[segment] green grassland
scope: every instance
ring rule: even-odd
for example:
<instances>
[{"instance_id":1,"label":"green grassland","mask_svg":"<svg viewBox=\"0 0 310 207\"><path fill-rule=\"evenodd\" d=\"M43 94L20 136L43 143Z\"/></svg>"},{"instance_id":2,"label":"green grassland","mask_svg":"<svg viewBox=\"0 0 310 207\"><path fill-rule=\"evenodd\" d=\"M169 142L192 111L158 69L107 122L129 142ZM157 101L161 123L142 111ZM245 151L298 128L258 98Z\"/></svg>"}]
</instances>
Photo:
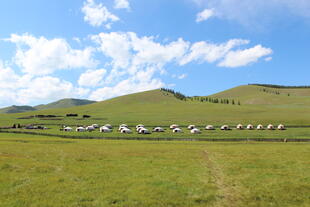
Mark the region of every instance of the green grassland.
<instances>
[{"instance_id":1,"label":"green grassland","mask_svg":"<svg viewBox=\"0 0 310 207\"><path fill-rule=\"evenodd\" d=\"M182 133L173 133L167 126L165 132L154 132L151 134L140 134L134 130L136 127L132 127L133 134L123 134L118 131L116 126L112 133L102 133L97 129L91 132L78 132L74 131L70 132L60 131L60 127L52 125L51 126L47 125L50 128L47 130L38 130L16 129L12 129L8 131L16 131L25 133L32 132L42 135L47 134L58 135L65 136L87 138L127 138L172 138L201 139L209 140L212 139L223 139L246 138L251 139L256 138L271 139L310 139L310 128L290 128L286 130L240 130L234 129L226 131L223 131L219 129L213 130L205 130L201 127L201 134L191 134L189 129L188 131L184 126ZM75 130L74 126L71 127Z\"/></svg>"},{"instance_id":2,"label":"green grassland","mask_svg":"<svg viewBox=\"0 0 310 207\"><path fill-rule=\"evenodd\" d=\"M310 152L310 144L274 143L243 143L173 142L117 141L64 139L26 135L6 134L0 133L0 206L7 207L64 206L68 207L85 206L89 207L96 206L131 206L135 207L170 206L180 207L187 206L227 206L231 207L254 206L310 206L310 164L309 160Z\"/></svg>"}]
</instances>

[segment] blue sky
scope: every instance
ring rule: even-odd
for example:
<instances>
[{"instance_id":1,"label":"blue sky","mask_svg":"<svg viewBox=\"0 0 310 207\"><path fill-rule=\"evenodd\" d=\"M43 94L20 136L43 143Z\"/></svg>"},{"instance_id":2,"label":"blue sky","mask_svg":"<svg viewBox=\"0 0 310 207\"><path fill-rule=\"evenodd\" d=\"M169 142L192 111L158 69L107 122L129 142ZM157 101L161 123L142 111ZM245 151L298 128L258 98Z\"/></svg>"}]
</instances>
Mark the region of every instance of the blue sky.
<instances>
[{"instance_id":1,"label":"blue sky","mask_svg":"<svg viewBox=\"0 0 310 207\"><path fill-rule=\"evenodd\" d=\"M143 1L139 0L79 0L53 1L31 0L26 1L8 0L1 3L0 12L0 106L29 104L34 105L71 97L92 99L99 101L126 94L163 87L173 88L188 95L207 95L239 85L251 83L264 83L290 85L309 85L310 45L310 2L302 0L162 0Z\"/></svg>"}]
</instances>

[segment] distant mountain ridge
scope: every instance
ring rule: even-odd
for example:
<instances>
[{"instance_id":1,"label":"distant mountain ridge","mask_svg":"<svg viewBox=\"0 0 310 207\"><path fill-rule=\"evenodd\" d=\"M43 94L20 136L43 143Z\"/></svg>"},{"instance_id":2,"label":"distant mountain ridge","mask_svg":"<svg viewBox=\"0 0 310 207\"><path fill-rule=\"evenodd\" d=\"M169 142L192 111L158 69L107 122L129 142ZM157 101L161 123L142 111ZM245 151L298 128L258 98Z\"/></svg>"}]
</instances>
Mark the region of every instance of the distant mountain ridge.
<instances>
[{"instance_id":1,"label":"distant mountain ridge","mask_svg":"<svg viewBox=\"0 0 310 207\"><path fill-rule=\"evenodd\" d=\"M68 108L76 106L86 105L94 103L96 103L96 101L94 101L83 99L73 99L67 98L69 99L62 99L58 101L47 104L44 104L32 107L33 106L26 106L28 105L22 106L18 106L14 105L9 107L2 108L0 109L0 113L19 113L32 111L36 111L50 109L64 108Z\"/></svg>"}]
</instances>

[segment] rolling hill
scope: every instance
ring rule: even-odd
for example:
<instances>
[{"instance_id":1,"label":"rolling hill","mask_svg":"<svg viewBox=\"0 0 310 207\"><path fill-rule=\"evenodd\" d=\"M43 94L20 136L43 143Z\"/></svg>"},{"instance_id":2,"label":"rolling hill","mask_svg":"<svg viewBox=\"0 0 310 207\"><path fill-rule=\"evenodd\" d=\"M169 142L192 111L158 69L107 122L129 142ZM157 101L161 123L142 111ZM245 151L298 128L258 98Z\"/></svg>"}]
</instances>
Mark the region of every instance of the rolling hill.
<instances>
[{"instance_id":1,"label":"rolling hill","mask_svg":"<svg viewBox=\"0 0 310 207\"><path fill-rule=\"evenodd\" d=\"M276 124L283 123L287 125L310 125L310 95L310 89L275 89L280 90L280 94L264 92L262 86L241 86L208 97L229 98L233 98L241 101L241 105L223 104L188 99L184 101L178 99L171 93L159 90L154 90L118 97L108 100L91 104L66 108L48 109L40 112L40 114L52 114L60 116L64 116L68 113L77 113L80 117L69 119L65 118L61 120L19 120L20 123L32 123L35 121L39 123L60 124L80 124L101 123L109 123L116 125L122 123L133 124L143 123L147 125L168 125L175 122L179 124L186 125L192 123L199 125L204 125L209 123L214 125L246 123L259 124L259 123L266 124L272 123ZM39 114L35 111L18 114L10 114L0 117L0 122L11 123L13 119ZM85 114L90 115L91 119L82 119L81 116Z\"/></svg>"},{"instance_id":2,"label":"rolling hill","mask_svg":"<svg viewBox=\"0 0 310 207\"><path fill-rule=\"evenodd\" d=\"M36 109L34 107L28 106L19 106L13 105L13 106L2 108L0 110L0 114L3 113L19 113L31 111L35 111Z\"/></svg>"},{"instance_id":3,"label":"rolling hill","mask_svg":"<svg viewBox=\"0 0 310 207\"><path fill-rule=\"evenodd\" d=\"M15 105L8 107L0 109L0 114L3 113L10 113L8 114L15 113L19 113L33 111L50 109L65 108L90 104L95 103L95 101L86 100L82 99L61 99L61 100L44 105L40 105L32 107L33 106L15 106Z\"/></svg>"}]
</instances>

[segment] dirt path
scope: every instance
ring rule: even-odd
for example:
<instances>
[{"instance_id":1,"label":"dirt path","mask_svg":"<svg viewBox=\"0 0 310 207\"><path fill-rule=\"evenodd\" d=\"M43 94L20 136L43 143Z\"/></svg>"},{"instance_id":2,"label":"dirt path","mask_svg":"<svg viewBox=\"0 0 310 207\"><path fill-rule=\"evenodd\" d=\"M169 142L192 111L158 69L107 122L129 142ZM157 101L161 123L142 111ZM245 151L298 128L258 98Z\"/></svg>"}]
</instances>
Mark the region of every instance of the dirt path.
<instances>
[{"instance_id":1,"label":"dirt path","mask_svg":"<svg viewBox=\"0 0 310 207\"><path fill-rule=\"evenodd\" d=\"M218 192L217 196L218 200L216 205L214 206L223 207L237 207L238 196L236 194L236 189L225 181L225 177L223 172L221 168L216 162L212 156L211 156L209 151L205 150L204 152L204 156L206 161L206 164L210 171L211 171L211 175L212 175L218 188Z\"/></svg>"}]
</instances>

